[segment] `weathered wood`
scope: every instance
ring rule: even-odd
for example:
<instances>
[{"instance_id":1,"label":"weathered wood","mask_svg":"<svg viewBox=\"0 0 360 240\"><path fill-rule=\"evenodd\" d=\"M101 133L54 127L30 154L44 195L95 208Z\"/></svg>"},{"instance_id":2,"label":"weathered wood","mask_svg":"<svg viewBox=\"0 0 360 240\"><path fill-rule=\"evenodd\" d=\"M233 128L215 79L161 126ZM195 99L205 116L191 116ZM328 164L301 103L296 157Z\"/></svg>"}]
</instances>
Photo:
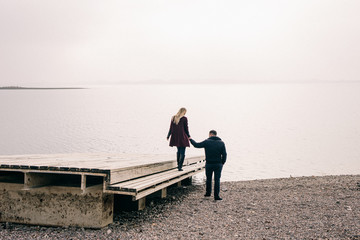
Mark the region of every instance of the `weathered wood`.
<instances>
[{"instance_id":1,"label":"weathered wood","mask_svg":"<svg viewBox=\"0 0 360 240\"><path fill-rule=\"evenodd\" d=\"M128 186L126 185L123 187L121 188L128 189L135 189L136 192L138 192L149 187L156 185L163 182L168 181L172 179L176 178L180 176L186 175L190 172L192 172L199 168L200 167L194 167L185 169L185 166L183 169L184 171L171 170L171 171L161 174L162 175L155 178L152 178L136 184L129 184Z\"/></svg>"},{"instance_id":2,"label":"weathered wood","mask_svg":"<svg viewBox=\"0 0 360 240\"><path fill-rule=\"evenodd\" d=\"M141 198L135 201L139 202L138 203L138 209L136 210L141 210L145 209L146 203L146 198L144 197L142 198Z\"/></svg>"},{"instance_id":3,"label":"weathered wood","mask_svg":"<svg viewBox=\"0 0 360 240\"><path fill-rule=\"evenodd\" d=\"M187 174L179 176L170 180L170 179L156 185L154 185L146 189L139 192L134 191L136 190L129 191L129 189L126 190L122 189L113 190L109 189L106 189L105 192L109 193L125 195L132 195L133 197L133 201L135 201L142 198L154 193L167 187L174 184L178 184L179 188L181 185L181 181L190 177L198 173L199 173L199 171L203 170L203 167L199 168L194 168L198 170L194 171L189 171Z\"/></svg>"},{"instance_id":4,"label":"weathered wood","mask_svg":"<svg viewBox=\"0 0 360 240\"><path fill-rule=\"evenodd\" d=\"M83 174L82 172L78 172L62 171L53 171L49 170L33 169L26 170L18 169L2 169L0 166L0 172L20 172L25 173L29 172L36 173L45 173L62 174L70 174L79 175ZM89 173L89 175L96 176L106 176L111 173L110 172L105 170L102 171L104 172L98 173L94 173L96 172Z\"/></svg>"},{"instance_id":5,"label":"weathered wood","mask_svg":"<svg viewBox=\"0 0 360 240\"><path fill-rule=\"evenodd\" d=\"M111 171L109 184L112 184L132 179L148 175L159 172L165 171L177 167L177 164L175 160L170 160L172 161L163 161L155 163L150 164L146 164L119 169L112 169ZM192 157L185 160L184 166L198 162L203 160L205 158L201 157Z\"/></svg>"},{"instance_id":6,"label":"weathered wood","mask_svg":"<svg viewBox=\"0 0 360 240\"><path fill-rule=\"evenodd\" d=\"M181 180L188 178L188 177L198 173L199 172L192 172L187 175L183 176L180 177L163 183L159 185L155 186L152 188L150 188L138 193L134 196L133 195L133 200L136 200L151 194L164 188L170 186L179 182L181 182ZM181 184L180 185L181 187Z\"/></svg>"},{"instance_id":7,"label":"weathered wood","mask_svg":"<svg viewBox=\"0 0 360 240\"><path fill-rule=\"evenodd\" d=\"M113 184L108 186L108 189L115 190L124 190L136 192L140 191L144 189L172 179L183 175L187 175L190 172L192 172L202 168L204 164L202 163L198 163L200 164L189 165L191 166L185 166L183 167L183 171L179 171L176 169L170 170L140 178L123 182L117 184Z\"/></svg>"},{"instance_id":8,"label":"weathered wood","mask_svg":"<svg viewBox=\"0 0 360 240\"><path fill-rule=\"evenodd\" d=\"M163 199L167 197L167 188L166 187L164 188L159 191L160 195L160 199L161 198Z\"/></svg>"},{"instance_id":9,"label":"weathered wood","mask_svg":"<svg viewBox=\"0 0 360 240\"><path fill-rule=\"evenodd\" d=\"M139 154L53 154L51 155L26 155L0 156L0 160L1 168L7 169L40 170L60 171L102 173L110 172L108 180L110 184L142 176L176 167L176 162L173 155ZM184 160L184 166L200 160L202 159L198 157L191 157Z\"/></svg>"},{"instance_id":10,"label":"weathered wood","mask_svg":"<svg viewBox=\"0 0 360 240\"><path fill-rule=\"evenodd\" d=\"M0 196L2 200L0 207L0 222L4 221L33 224L61 226L78 226L98 228L106 225L112 222L112 212L114 194L123 195L131 199L136 208L141 211L145 206L146 196L156 192L162 197L166 197L167 187L188 178L202 170L204 166L203 157L190 157L185 160L182 173L176 169L176 161L173 155L139 154L52 154L50 155L30 155L0 156ZM12 202L17 202L16 207L11 209ZM80 208L79 204L84 204Z\"/></svg>"},{"instance_id":11,"label":"weathered wood","mask_svg":"<svg viewBox=\"0 0 360 240\"><path fill-rule=\"evenodd\" d=\"M83 192L84 193L86 189L86 175L85 174L81 174L81 189Z\"/></svg>"},{"instance_id":12,"label":"weathered wood","mask_svg":"<svg viewBox=\"0 0 360 240\"><path fill-rule=\"evenodd\" d=\"M112 184L123 181L140 177L158 172L167 170L176 167L176 163L173 161L166 161L168 162L164 162L155 164L151 164L141 165L134 167L130 167L119 169L115 169L111 171L109 184Z\"/></svg>"}]
</instances>

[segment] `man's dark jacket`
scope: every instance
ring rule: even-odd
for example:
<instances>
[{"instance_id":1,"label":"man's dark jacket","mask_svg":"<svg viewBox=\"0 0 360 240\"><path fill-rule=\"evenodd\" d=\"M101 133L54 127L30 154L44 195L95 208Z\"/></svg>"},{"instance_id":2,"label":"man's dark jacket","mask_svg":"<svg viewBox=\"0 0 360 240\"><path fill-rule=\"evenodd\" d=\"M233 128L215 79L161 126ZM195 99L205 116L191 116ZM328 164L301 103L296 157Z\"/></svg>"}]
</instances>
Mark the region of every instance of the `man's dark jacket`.
<instances>
[{"instance_id":1,"label":"man's dark jacket","mask_svg":"<svg viewBox=\"0 0 360 240\"><path fill-rule=\"evenodd\" d=\"M190 139L191 144L195 147L198 148L205 148L205 151L206 163L211 164L215 164L220 163L224 164L226 161L227 155L225 145L223 141L218 137L216 136L212 136L205 140L199 143L198 143L192 139Z\"/></svg>"}]
</instances>

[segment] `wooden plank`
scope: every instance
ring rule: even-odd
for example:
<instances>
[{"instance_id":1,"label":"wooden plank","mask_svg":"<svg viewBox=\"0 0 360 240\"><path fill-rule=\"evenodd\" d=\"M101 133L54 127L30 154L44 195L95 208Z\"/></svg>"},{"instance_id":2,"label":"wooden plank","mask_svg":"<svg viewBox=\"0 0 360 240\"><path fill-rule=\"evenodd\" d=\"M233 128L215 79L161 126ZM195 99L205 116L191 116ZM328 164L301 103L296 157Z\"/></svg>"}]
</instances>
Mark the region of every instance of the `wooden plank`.
<instances>
[{"instance_id":1,"label":"wooden plank","mask_svg":"<svg viewBox=\"0 0 360 240\"><path fill-rule=\"evenodd\" d=\"M185 175L190 172L196 171L198 168L197 166L196 168L192 168L179 172L180 171L170 174L172 175L166 176L166 175L151 181L145 182L141 184L135 185L134 185L130 188L133 188L138 192L149 187L156 185L163 182L168 181L174 178L176 178L180 176Z\"/></svg>"},{"instance_id":2,"label":"wooden plank","mask_svg":"<svg viewBox=\"0 0 360 240\"><path fill-rule=\"evenodd\" d=\"M179 171L174 169L175 170L168 170L164 172L154 174L149 176L143 177L138 178L138 179L126 181L121 183L115 184L117 185L111 185L121 188L133 188L133 186L136 186L144 183L149 182L155 181L160 178L164 178L164 175L166 179L171 178L171 175L176 174L180 172ZM182 173L185 174L186 172L187 171L183 171L179 173Z\"/></svg>"},{"instance_id":3,"label":"wooden plank","mask_svg":"<svg viewBox=\"0 0 360 240\"><path fill-rule=\"evenodd\" d=\"M116 154L118 155L110 154L68 154L58 155L54 154L52 155L34 155L36 156L28 155L0 156L0 163L15 163L18 165L35 165L39 164L48 166L51 165L58 166L58 164L63 165L69 165L76 166L80 168L84 166L84 162L87 168L89 168L87 164L93 165L98 163L99 161L107 163L106 168L120 167L124 167L134 165L144 164L144 162L157 162L165 160L170 160L174 158L168 155L159 155L129 154Z\"/></svg>"},{"instance_id":4,"label":"wooden plank","mask_svg":"<svg viewBox=\"0 0 360 240\"><path fill-rule=\"evenodd\" d=\"M161 172L146 176L136 179L128 181L118 183L117 185L122 186L120 185L125 185L138 184L142 182L152 181L156 181L159 178L163 178L165 175L165 178L169 178L171 174L180 175L185 173L185 172L197 167L203 167L204 165L204 163L197 163L199 164L195 164L182 167L184 171L178 171L178 169L174 169Z\"/></svg>"},{"instance_id":5,"label":"wooden plank","mask_svg":"<svg viewBox=\"0 0 360 240\"><path fill-rule=\"evenodd\" d=\"M178 171L177 169L169 170L162 172L154 174L148 176L142 177L132 180L126 181L110 185L113 187L117 187L122 188L127 187L131 188L133 184L134 185L138 185L144 182L154 181L155 180L159 178L163 178L165 175L167 179L168 178L171 177L171 174L180 174L185 173L188 168L184 166L184 170L186 171Z\"/></svg>"},{"instance_id":6,"label":"wooden plank","mask_svg":"<svg viewBox=\"0 0 360 240\"><path fill-rule=\"evenodd\" d=\"M86 161L85 159L81 161L76 159L72 162L66 161L68 162L64 162L60 159L52 160L45 160L33 162L21 161L6 161L6 164L17 165L21 165L28 164L24 166L43 166L59 168L62 167L67 167L84 168L103 168L104 164L102 163L97 163ZM99 159L96 161L100 161L103 159Z\"/></svg>"},{"instance_id":7,"label":"wooden plank","mask_svg":"<svg viewBox=\"0 0 360 240\"><path fill-rule=\"evenodd\" d=\"M167 187L181 181L194 175L198 173L204 169L201 169L196 171L187 173L188 174L179 177L162 183L153 187L147 189L143 191L136 193L138 192L132 192L120 190L116 190L106 189L104 191L105 193L114 194L125 195L129 195L133 196L133 199L134 201L140 199L144 197Z\"/></svg>"},{"instance_id":8,"label":"wooden plank","mask_svg":"<svg viewBox=\"0 0 360 240\"><path fill-rule=\"evenodd\" d=\"M55 154L53 155L28 155L0 156L0 164L5 165L41 166L52 167L54 168L59 167L66 168L66 167L90 169L116 169L135 166L144 165L144 163L150 164L154 163L155 164L160 162L173 161L174 157L171 155L127 154L59 154ZM184 164L190 164L193 158L186 158Z\"/></svg>"},{"instance_id":9,"label":"wooden plank","mask_svg":"<svg viewBox=\"0 0 360 240\"><path fill-rule=\"evenodd\" d=\"M164 162L156 164L152 164L140 165L136 167L126 168L121 169L111 170L111 175L109 184L112 184L143 176L152 174L155 172L160 172L171 169L177 167L177 164L175 160L172 161ZM187 160L185 166L201 161L205 158L201 157L192 157Z\"/></svg>"},{"instance_id":10,"label":"wooden plank","mask_svg":"<svg viewBox=\"0 0 360 240\"><path fill-rule=\"evenodd\" d=\"M77 174L81 175L83 173L81 172L59 171L41 170L33 169L35 170L29 169L30 170L16 169L7 169L9 168L4 169L0 168L1 171L12 172L18 172L29 173L27 172L36 173L46 173L63 174ZM104 172L98 173L93 172L89 173L85 173L88 175L97 176L107 177L110 173L109 171L103 170L102 171Z\"/></svg>"},{"instance_id":11,"label":"wooden plank","mask_svg":"<svg viewBox=\"0 0 360 240\"><path fill-rule=\"evenodd\" d=\"M176 169L167 171L160 173L155 174L145 177L120 183L114 184L108 186L108 189L115 190L117 190L137 192L149 187L156 185L162 182L168 181L174 178L184 175L188 174L190 172L196 171L203 168L204 167L204 163L200 163L188 166L184 166L183 169L185 171L179 171Z\"/></svg>"},{"instance_id":12,"label":"wooden plank","mask_svg":"<svg viewBox=\"0 0 360 240\"><path fill-rule=\"evenodd\" d=\"M122 169L112 170L111 172L110 183L108 184L113 184L119 182L140 177L158 172L160 172L171 169L176 167L176 162L174 161L170 161L166 163L156 164L149 164L135 167L131 167Z\"/></svg>"},{"instance_id":13,"label":"wooden plank","mask_svg":"<svg viewBox=\"0 0 360 240\"><path fill-rule=\"evenodd\" d=\"M184 175L180 177L169 181L145 190L133 196L133 200L136 200L144 197L162 189L171 185L172 185L198 173L198 171L194 172L191 172L186 175Z\"/></svg>"},{"instance_id":14,"label":"wooden plank","mask_svg":"<svg viewBox=\"0 0 360 240\"><path fill-rule=\"evenodd\" d=\"M171 170L161 173L152 175L147 177L143 177L137 180L133 181L125 182L121 184L119 184L120 186L119 187L123 189L135 189L135 191L138 191L149 186L155 185L156 184L160 182L166 181L173 178L186 174L191 171L193 171L193 168L187 167L188 168L184 167L183 168L184 171L178 171L177 169Z\"/></svg>"},{"instance_id":15,"label":"wooden plank","mask_svg":"<svg viewBox=\"0 0 360 240\"><path fill-rule=\"evenodd\" d=\"M12 170L26 173L30 172L39 173L79 174L85 173L88 175L105 174L105 181L110 184L116 183L131 179L153 174L159 172L166 171L170 169L174 169L177 165L173 155L141 154L82 154L76 153L74 154L59 154L27 155L1 156L0 157L1 170ZM185 159L185 166L201 161L204 157L190 157Z\"/></svg>"}]
</instances>

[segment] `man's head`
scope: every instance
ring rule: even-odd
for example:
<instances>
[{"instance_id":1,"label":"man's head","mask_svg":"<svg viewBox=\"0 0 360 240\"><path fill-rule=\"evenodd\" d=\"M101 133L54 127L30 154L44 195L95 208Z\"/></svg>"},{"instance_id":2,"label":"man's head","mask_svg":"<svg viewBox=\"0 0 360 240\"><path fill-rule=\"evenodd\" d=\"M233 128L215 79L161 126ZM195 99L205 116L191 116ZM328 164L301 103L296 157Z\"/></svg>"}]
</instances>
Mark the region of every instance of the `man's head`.
<instances>
[{"instance_id":1,"label":"man's head","mask_svg":"<svg viewBox=\"0 0 360 240\"><path fill-rule=\"evenodd\" d=\"M217 132L214 130L210 130L209 133L209 137L216 136L217 136Z\"/></svg>"}]
</instances>

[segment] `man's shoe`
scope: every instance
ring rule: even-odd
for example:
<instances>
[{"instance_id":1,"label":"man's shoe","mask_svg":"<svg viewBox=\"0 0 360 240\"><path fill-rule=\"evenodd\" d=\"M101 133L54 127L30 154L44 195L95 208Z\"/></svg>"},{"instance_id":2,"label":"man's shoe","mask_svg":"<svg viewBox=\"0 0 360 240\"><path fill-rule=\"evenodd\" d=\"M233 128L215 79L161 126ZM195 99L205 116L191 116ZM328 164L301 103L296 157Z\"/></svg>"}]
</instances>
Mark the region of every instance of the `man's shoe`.
<instances>
[{"instance_id":1,"label":"man's shoe","mask_svg":"<svg viewBox=\"0 0 360 240\"><path fill-rule=\"evenodd\" d=\"M177 170L179 171L183 171L183 169L181 168L179 169Z\"/></svg>"},{"instance_id":2,"label":"man's shoe","mask_svg":"<svg viewBox=\"0 0 360 240\"><path fill-rule=\"evenodd\" d=\"M215 197L214 200L221 200L223 199L219 197Z\"/></svg>"},{"instance_id":3,"label":"man's shoe","mask_svg":"<svg viewBox=\"0 0 360 240\"><path fill-rule=\"evenodd\" d=\"M206 197L210 197L211 195L207 193L203 196Z\"/></svg>"}]
</instances>

